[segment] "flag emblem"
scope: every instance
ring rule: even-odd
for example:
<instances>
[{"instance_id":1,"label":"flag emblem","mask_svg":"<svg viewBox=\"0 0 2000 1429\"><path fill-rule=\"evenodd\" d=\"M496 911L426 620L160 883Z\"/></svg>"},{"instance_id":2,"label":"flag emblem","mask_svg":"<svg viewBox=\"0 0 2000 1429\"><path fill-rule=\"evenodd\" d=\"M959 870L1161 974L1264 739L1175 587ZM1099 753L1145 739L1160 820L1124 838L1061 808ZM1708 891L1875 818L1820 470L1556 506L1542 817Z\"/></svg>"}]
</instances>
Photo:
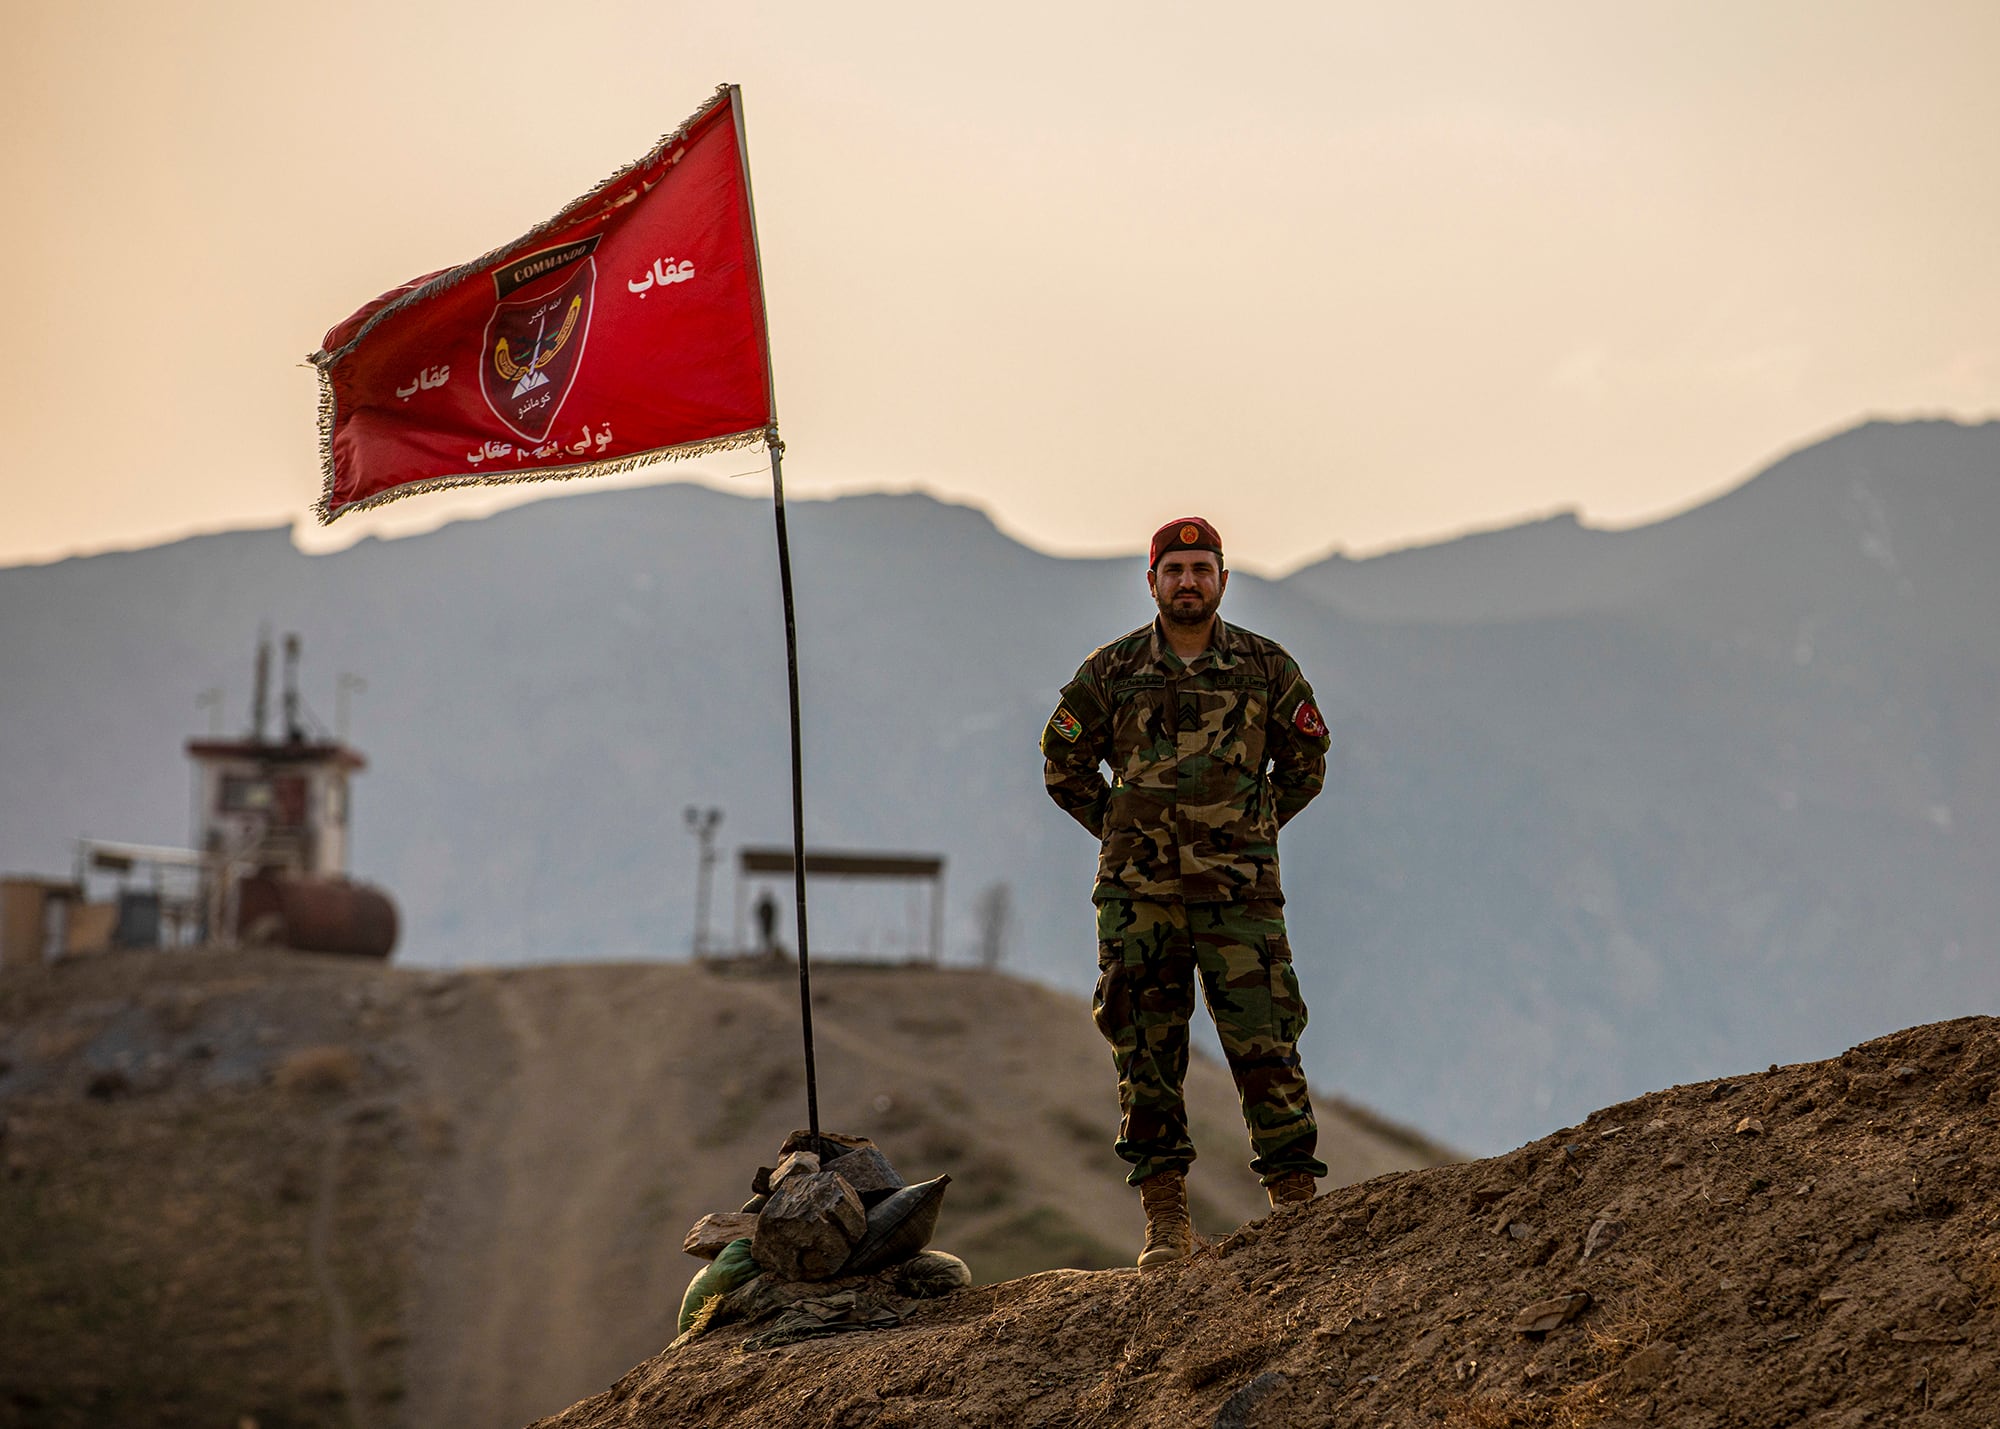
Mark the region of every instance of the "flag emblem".
<instances>
[{"instance_id":1,"label":"flag emblem","mask_svg":"<svg viewBox=\"0 0 2000 1429\"><path fill-rule=\"evenodd\" d=\"M1310 738L1321 738L1326 736L1328 732L1327 727L1320 713L1311 701L1302 701L1296 710L1293 721L1295 728L1302 734Z\"/></svg>"},{"instance_id":2,"label":"flag emblem","mask_svg":"<svg viewBox=\"0 0 2000 1429\"><path fill-rule=\"evenodd\" d=\"M776 441L763 301L736 87L725 86L681 126L639 158L520 237L472 261L413 280L371 301L328 332L313 360L321 377L321 521L412 494L463 485L609 474L639 460L693 456Z\"/></svg>"},{"instance_id":3,"label":"flag emblem","mask_svg":"<svg viewBox=\"0 0 2000 1429\"><path fill-rule=\"evenodd\" d=\"M507 275L534 269L537 260L555 265L535 272L528 282L500 299L488 321L485 334L486 356L481 368L481 391L490 410L516 435L532 443L545 440L576 378L588 335L596 271L594 259L586 248L573 259L556 250L508 264L506 272L495 274L496 287L504 289Z\"/></svg>"},{"instance_id":4,"label":"flag emblem","mask_svg":"<svg viewBox=\"0 0 2000 1429\"><path fill-rule=\"evenodd\" d=\"M1050 730L1067 742L1074 742L1080 737L1082 730L1081 722L1063 706L1059 706L1050 721Z\"/></svg>"}]
</instances>

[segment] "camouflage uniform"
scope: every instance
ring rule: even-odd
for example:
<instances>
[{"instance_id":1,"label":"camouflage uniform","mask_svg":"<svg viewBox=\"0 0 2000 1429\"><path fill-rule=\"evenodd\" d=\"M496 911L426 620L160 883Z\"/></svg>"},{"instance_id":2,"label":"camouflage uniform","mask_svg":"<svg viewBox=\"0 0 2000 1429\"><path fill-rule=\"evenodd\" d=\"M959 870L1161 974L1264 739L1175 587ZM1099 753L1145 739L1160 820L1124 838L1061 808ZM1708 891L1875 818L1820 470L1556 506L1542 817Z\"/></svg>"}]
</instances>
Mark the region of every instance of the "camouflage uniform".
<instances>
[{"instance_id":1,"label":"camouflage uniform","mask_svg":"<svg viewBox=\"0 0 2000 1429\"><path fill-rule=\"evenodd\" d=\"M1123 1117L1117 1153L1132 1164L1132 1184L1194 1159L1182 1095L1195 984L1198 977L1237 1085L1255 1156L1250 1165L1267 1182L1287 1172L1328 1173L1315 1155L1316 1127L1295 1043L1307 1019L1285 934L1277 855L1277 831L1322 788L1329 736L1299 667L1277 643L1217 621L1209 649L1186 664L1174 655L1156 622L1095 651L1067 686L1041 737L1050 797L1102 841L1096 886L1100 972L1093 1017L1115 1051Z\"/></svg>"}]
</instances>

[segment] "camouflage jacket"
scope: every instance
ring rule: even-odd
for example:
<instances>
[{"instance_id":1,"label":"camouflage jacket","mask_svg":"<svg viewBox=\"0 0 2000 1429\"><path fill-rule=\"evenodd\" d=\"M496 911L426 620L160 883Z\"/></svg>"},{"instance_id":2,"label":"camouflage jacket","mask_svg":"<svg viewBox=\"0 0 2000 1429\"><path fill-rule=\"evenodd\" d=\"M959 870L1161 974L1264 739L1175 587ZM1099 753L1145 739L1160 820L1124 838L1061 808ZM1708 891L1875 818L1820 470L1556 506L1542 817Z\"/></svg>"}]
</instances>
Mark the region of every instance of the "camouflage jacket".
<instances>
[{"instance_id":1,"label":"camouflage jacket","mask_svg":"<svg viewBox=\"0 0 2000 1429\"><path fill-rule=\"evenodd\" d=\"M1275 641L1217 622L1211 648L1186 665L1173 654L1156 622L1094 651L1067 686L1041 737L1046 783L1052 799L1102 841L1095 902L1128 899L1206 903L1280 897L1276 833L1322 789L1330 738L1310 688L1292 658ZM1108 764L1113 777L1108 785L1099 764Z\"/></svg>"}]
</instances>

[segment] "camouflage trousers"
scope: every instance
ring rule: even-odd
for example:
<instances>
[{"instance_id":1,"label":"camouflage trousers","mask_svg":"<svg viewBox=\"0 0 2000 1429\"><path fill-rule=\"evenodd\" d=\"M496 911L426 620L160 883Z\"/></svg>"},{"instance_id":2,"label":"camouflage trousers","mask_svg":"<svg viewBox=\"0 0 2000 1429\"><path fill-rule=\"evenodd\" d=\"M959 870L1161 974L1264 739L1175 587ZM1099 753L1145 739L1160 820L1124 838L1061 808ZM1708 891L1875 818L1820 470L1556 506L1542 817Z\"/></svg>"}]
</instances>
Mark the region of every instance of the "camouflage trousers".
<instances>
[{"instance_id":1,"label":"camouflage trousers","mask_svg":"<svg viewBox=\"0 0 2000 1429\"><path fill-rule=\"evenodd\" d=\"M1308 1015L1293 966L1279 901L1220 904L1181 904L1117 900L1098 904L1099 974L1093 1006L1094 1021L1113 1048L1122 1116L1116 1153L1133 1166L1128 1181L1134 1184L1162 1170L1184 1169L1196 1158L1182 1098L1197 977L1218 1032L1239 1096L1253 1152L1251 1167L1266 1182L1291 1171L1326 1176L1328 1168L1314 1156L1318 1133L1296 1044Z\"/></svg>"}]
</instances>

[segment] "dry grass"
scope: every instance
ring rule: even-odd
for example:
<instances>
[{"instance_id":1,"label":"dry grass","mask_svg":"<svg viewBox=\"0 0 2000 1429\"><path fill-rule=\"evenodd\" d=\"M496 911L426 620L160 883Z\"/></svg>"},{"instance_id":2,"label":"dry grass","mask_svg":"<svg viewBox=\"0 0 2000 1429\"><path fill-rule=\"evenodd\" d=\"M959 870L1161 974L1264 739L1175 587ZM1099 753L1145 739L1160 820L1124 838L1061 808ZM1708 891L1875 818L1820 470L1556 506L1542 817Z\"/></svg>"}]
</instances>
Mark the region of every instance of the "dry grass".
<instances>
[{"instance_id":1,"label":"dry grass","mask_svg":"<svg viewBox=\"0 0 2000 1429\"><path fill-rule=\"evenodd\" d=\"M410 1110L410 1123L422 1150L428 1155L443 1155L455 1151L457 1144L457 1120L449 1106L434 1097L425 1097L415 1103Z\"/></svg>"},{"instance_id":2,"label":"dry grass","mask_svg":"<svg viewBox=\"0 0 2000 1429\"><path fill-rule=\"evenodd\" d=\"M361 1059L350 1047L339 1045L319 1045L301 1048L288 1054L279 1061L273 1073L274 1082L281 1090L306 1095L336 1095L351 1091L359 1082L362 1071Z\"/></svg>"},{"instance_id":3,"label":"dry grass","mask_svg":"<svg viewBox=\"0 0 2000 1429\"><path fill-rule=\"evenodd\" d=\"M89 1043L92 1034L85 1028L71 1026L41 1031L31 1041L31 1054L37 1061L56 1062L67 1060Z\"/></svg>"},{"instance_id":4,"label":"dry grass","mask_svg":"<svg viewBox=\"0 0 2000 1429\"><path fill-rule=\"evenodd\" d=\"M1599 1373L1611 1370L1633 1354L1661 1339L1670 1328L1685 1318L1689 1304L1686 1283L1646 1257L1632 1257L1627 1270L1627 1284L1608 1295L1586 1330L1585 1358Z\"/></svg>"},{"instance_id":5,"label":"dry grass","mask_svg":"<svg viewBox=\"0 0 2000 1429\"><path fill-rule=\"evenodd\" d=\"M1451 1406L1444 1421L1448 1429L1589 1429L1610 1414L1620 1385L1616 1368L1637 1352L1659 1341L1687 1313L1689 1301L1685 1283L1647 1257L1633 1257L1626 1268L1624 1285L1609 1294L1593 1312L1592 1323L1584 1328L1584 1344L1570 1364L1596 1377L1547 1392L1513 1391L1468 1397Z\"/></svg>"},{"instance_id":6,"label":"dry grass","mask_svg":"<svg viewBox=\"0 0 2000 1429\"><path fill-rule=\"evenodd\" d=\"M675 1339L667 1346L668 1350L678 1349L699 1338L706 1333L717 1316L726 1297L721 1294L714 1294L704 1298L686 1330L679 1333Z\"/></svg>"},{"instance_id":7,"label":"dry grass","mask_svg":"<svg viewBox=\"0 0 2000 1429\"><path fill-rule=\"evenodd\" d=\"M1602 1388L1593 1382L1543 1395L1517 1392L1469 1397L1449 1407L1444 1422L1446 1429L1590 1429L1608 1414L1612 1407Z\"/></svg>"}]
</instances>

